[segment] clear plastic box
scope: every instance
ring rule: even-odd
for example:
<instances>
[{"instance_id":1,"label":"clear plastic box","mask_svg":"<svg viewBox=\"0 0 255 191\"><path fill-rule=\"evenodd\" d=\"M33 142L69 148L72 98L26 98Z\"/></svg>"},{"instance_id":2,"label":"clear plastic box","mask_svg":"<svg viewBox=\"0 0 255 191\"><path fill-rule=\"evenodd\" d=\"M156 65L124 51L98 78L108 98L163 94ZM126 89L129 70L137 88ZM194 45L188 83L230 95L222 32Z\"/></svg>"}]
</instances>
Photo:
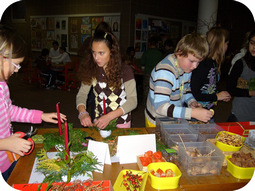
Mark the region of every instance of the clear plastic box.
<instances>
[{"instance_id":1,"label":"clear plastic box","mask_svg":"<svg viewBox=\"0 0 255 191\"><path fill-rule=\"evenodd\" d=\"M205 137L205 139L215 139L216 135L217 137L218 132L222 131L226 131L224 129L215 123L212 123L208 124L190 124L191 128L192 127Z\"/></svg>"},{"instance_id":2,"label":"clear plastic box","mask_svg":"<svg viewBox=\"0 0 255 191\"><path fill-rule=\"evenodd\" d=\"M179 119L167 117L164 117L160 118L156 118L156 131L160 131L160 128L166 125L177 124L188 124L188 121L184 119Z\"/></svg>"},{"instance_id":3,"label":"clear plastic box","mask_svg":"<svg viewBox=\"0 0 255 191\"><path fill-rule=\"evenodd\" d=\"M248 145L254 149L255 149L255 130L250 130L249 133L248 137L245 141Z\"/></svg>"},{"instance_id":4,"label":"clear plastic box","mask_svg":"<svg viewBox=\"0 0 255 191\"><path fill-rule=\"evenodd\" d=\"M162 141L165 145L169 147L180 144L180 143L185 142L194 142L203 141L206 139L200 133L193 128L191 127L187 124L173 124L169 125L163 125L163 127L161 129L161 137Z\"/></svg>"},{"instance_id":5,"label":"clear plastic box","mask_svg":"<svg viewBox=\"0 0 255 191\"><path fill-rule=\"evenodd\" d=\"M185 148L183 145L179 145L179 159L181 164L188 174L190 176L195 176L214 175L219 175L221 172L222 165L224 160L224 155L221 150L217 148L217 147L210 142L198 142L194 143L185 143ZM199 153L202 155L197 155L193 153ZM198 152L196 150L197 148Z\"/></svg>"}]
</instances>

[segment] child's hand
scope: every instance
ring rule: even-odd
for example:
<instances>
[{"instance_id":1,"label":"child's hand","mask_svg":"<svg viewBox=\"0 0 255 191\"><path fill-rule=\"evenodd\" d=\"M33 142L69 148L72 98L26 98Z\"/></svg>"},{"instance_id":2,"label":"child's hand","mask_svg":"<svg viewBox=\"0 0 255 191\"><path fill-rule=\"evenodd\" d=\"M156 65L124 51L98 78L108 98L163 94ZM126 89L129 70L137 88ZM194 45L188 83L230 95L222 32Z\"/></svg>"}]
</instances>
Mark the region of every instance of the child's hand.
<instances>
[{"instance_id":1,"label":"child's hand","mask_svg":"<svg viewBox=\"0 0 255 191\"><path fill-rule=\"evenodd\" d=\"M250 90L249 92L249 96L255 96L255 90Z\"/></svg>"},{"instance_id":2,"label":"child's hand","mask_svg":"<svg viewBox=\"0 0 255 191\"><path fill-rule=\"evenodd\" d=\"M93 123L91 122L91 118L87 112L86 114L84 114L80 117L80 121L81 125L83 125L85 127L93 127Z\"/></svg>"},{"instance_id":3,"label":"child's hand","mask_svg":"<svg viewBox=\"0 0 255 191\"><path fill-rule=\"evenodd\" d=\"M94 121L95 127L96 125L99 129L103 129L106 128L109 123L110 123L111 119L112 118L110 118L106 115L101 116L98 120L96 120Z\"/></svg>"},{"instance_id":4,"label":"child's hand","mask_svg":"<svg viewBox=\"0 0 255 191\"><path fill-rule=\"evenodd\" d=\"M58 120L57 113L43 113L41 117L41 118L43 121L57 124L58 122ZM65 120L66 121L67 120L66 115L65 115L61 113L60 114L61 121L63 124Z\"/></svg>"},{"instance_id":5,"label":"child's hand","mask_svg":"<svg viewBox=\"0 0 255 191\"><path fill-rule=\"evenodd\" d=\"M194 101L190 103L190 107L192 108L196 108L200 107L201 109L202 105L196 101Z\"/></svg>"},{"instance_id":6,"label":"child's hand","mask_svg":"<svg viewBox=\"0 0 255 191\"><path fill-rule=\"evenodd\" d=\"M20 134L16 133L7 138L1 140L1 150L7 150L17 154L21 156L24 156L24 153L22 152L28 152L30 149L32 145L32 143L26 139L20 138Z\"/></svg>"},{"instance_id":7,"label":"child's hand","mask_svg":"<svg viewBox=\"0 0 255 191\"><path fill-rule=\"evenodd\" d=\"M221 100L226 102L230 101L231 97L231 95L226 91L222 91L216 94L217 96L217 100L221 101Z\"/></svg>"},{"instance_id":8,"label":"child's hand","mask_svg":"<svg viewBox=\"0 0 255 191\"><path fill-rule=\"evenodd\" d=\"M192 112L191 117L192 117L200 121L207 122L213 117L213 112L209 110L202 108L195 108L191 110L193 111Z\"/></svg>"}]
</instances>

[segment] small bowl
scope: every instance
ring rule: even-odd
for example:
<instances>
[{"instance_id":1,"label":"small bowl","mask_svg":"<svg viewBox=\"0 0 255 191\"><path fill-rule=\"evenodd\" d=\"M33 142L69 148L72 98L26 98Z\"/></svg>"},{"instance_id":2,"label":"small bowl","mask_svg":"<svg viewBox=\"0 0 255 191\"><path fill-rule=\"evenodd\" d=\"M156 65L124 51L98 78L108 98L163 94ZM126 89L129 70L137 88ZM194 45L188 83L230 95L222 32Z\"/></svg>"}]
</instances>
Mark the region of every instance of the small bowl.
<instances>
[{"instance_id":1,"label":"small bowl","mask_svg":"<svg viewBox=\"0 0 255 191\"><path fill-rule=\"evenodd\" d=\"M242 179L251 179L254 173L255 167L240 167L233 164L229 159L233 157L231 156L226 156L227 164L227 169L235 178Z\"/></svg>"},{"instance_id":2,"label":"small bowl","mask_svg":"<svg viewBox=\"0 0 255 191\"><path fill-rule=\"evenodd\" d=\"M154 189L166 190L167 189L176 189L179 185L179 180L182 174L178 167L173 163L169 162L159 162L155 163L150 163L147 167L149 175L149 177L148 179ZM170 169L175 173L175 177L157 177L153 175L152 175L150 171L153 169L156 172L159 168L164 171L168 169Z\"/></svg>"},{"instance_id":3,"label":"small bowl","mask_svg":"<svg viewBox=\"0 0 255 191\"><path fill-rule=\"evenodd\" d=\"M131 174L137 175L135 174L141 175L143 179L141 183L139 184L141 185L139 189L139 191L144 191L145 189L146 184L148 175L148 173L143 171L133 170L128 169L125 169L121 170L114 184L113 189L116 191L126 191L126 187L123 184L124 180L123 182L123 175L127 174L126 173L126 171L130 171L133 173Z\"/></svg>"},{"instance_id":4,"label":"small bowl","mask_svg":"<svg viewBox=\"0 0 255 191\"><path fill-rule=\"evenodd\" d=\"M104 138L109 137L111 134L111 130L109 131L104 130L100 130L100 135Z\"/></svg>"},{"instance_id":5,"label":"small bowl","mask_svg":"<svg viewBox=\"0 0 255 191\"><path fill-rule=\"evenodd\" d=\"M223 132L224 132L226 131L220 131L217 135L215 139L216 140L216 144L215 145L223 151L225 152L226 151L239 151L242 147L245 140L245 138L237 134L229 132L227 132L229 135L237 135L241 137L242 141L242 145L237 147L235 146L230 145L223 143L219 141L217 141L218 136Z\"/></svg>"}]
</instances>

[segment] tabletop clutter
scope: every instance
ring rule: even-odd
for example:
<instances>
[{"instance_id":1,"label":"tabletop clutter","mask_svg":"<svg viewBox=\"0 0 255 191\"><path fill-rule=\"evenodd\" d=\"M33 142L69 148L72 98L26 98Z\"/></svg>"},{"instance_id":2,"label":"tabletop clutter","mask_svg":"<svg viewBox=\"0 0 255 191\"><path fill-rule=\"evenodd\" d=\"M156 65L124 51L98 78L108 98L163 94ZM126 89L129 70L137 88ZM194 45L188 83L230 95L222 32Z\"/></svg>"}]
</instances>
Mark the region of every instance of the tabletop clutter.
<instances>
[{"instance_id":1,"label":"tabletop clutter","mask_svg":"<svg viewBox=\"0 0 255 191\"><path fill-rule=\"evenodd\" d=\"M126 135L118 134L114 136L114 132L110 137L102 138L104 142L99 142L90 137L93 135L86 135L91 138L77 143L84 148L80 151L72 152L72 139L83 139L85 135L74 129L66 123L61 127L59 124L59 132L52 136L58 136L59 144L63 144L62 150L57 148L57 157L51 159L45 155L49 150L40 151L39 163L35 164L38 171L45 175L44 184L32 184L29 186L34 186L41 187L42 190L55 190L60 187L68 187L83 190L87 189L106 190L127 190L140 191L145 190L145 186L148 181L152 188L159 190L174 189L179 188L179 182L183 173L187 173L190 177L220 175L223 166L227 166L227 171L233 176L238 179L251 179L253 175L255 167L255 152L252 146L255 147L254 142L249 141L250 145L246 144L245 139L252 139L255 131L251 130L251 136L245 137L241 135L226 130L218 124L214 123L202 123L180 119L162 118L156 118L156 125L155 134L143 135L133 132ZM115 182L110 182L109 180L93 181L93 177L91 171L104 172L104 164L110 164L114 162L120 162L120 164L131 163L137 163L139 170L129 169L125 169L121 170ZM48 160L47 167L42 168L42 160ZM131 140L135 145L129 144L130 148L126 147L126 142ZM82 171L82 178L77 180L78 173ZM67 179L58 176L65 175L62 173L66 173ZM51 171L55 165L56 172ZM243 150L244 147L249 147L249 150ZM19 188L18 184L13 187ZM44 144L48 145L45 139ZM50 171L46 170L51 166ZM127 130L131 132L133 128ZM112 150L115 151L112 156ZM87 150L83 151L86 146ZM73 134L77 135L73 138ZM87 167L91 164L91 168ZM183 171L180 170L180 165Z\"/></svg>"}]
</instances>

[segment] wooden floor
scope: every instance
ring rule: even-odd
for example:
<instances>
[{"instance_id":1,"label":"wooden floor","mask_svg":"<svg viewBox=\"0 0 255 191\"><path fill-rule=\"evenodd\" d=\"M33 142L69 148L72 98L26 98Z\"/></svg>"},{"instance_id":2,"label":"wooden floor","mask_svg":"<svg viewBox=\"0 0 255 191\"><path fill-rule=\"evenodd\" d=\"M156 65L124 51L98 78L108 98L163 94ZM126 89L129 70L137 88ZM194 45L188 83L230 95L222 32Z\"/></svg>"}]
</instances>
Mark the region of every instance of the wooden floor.
<instances>
[{"instance_id":1,"label":"wooden floor","mask_svg":"<svg viewBox=\"0 0 255 191\"><path fill-rule=\"evenodd\" d=\"M9 81L10 94L14 105L31 109L39 109L45 112L56 112L56 103L60 102L60 112L66 114L69 122L74 124L74 127L81 127L80 123L77 117L78 113L76 109L75 101L78 90L76 89L72 89L69 91L57 89L53 89L47 90L41 87L35 83L31 84L23 80L23 73L21 72L12 76ZM138 106L132 113L132 127L145 127L144 110L145 106L140 95L138 102ZM231 103L219 102L215 110L215 122L225 122L230 114L231 107ZM21 130L20 127L25 128L29 128L30 124L13 123L14 130L18 129ZM58 126L54 124L44 123L37 125L33 125L36 127L46 127L53 128ZM224 81L222 85L224 88Z\"/></svg>"}]
</instances>

